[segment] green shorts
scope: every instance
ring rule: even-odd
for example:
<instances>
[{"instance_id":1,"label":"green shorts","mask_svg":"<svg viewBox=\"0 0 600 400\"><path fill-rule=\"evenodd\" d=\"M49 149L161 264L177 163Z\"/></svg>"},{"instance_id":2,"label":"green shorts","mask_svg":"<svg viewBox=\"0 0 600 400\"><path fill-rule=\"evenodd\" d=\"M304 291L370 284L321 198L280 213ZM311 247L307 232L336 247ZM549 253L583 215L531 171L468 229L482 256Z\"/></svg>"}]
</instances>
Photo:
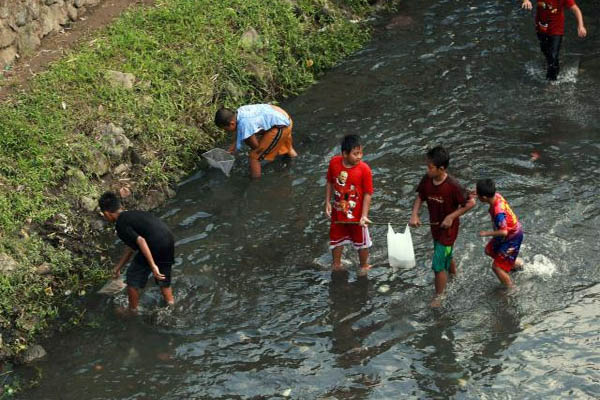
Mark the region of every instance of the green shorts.
<instances>
[{"instance_id":1,"label":"green shorts","mask_svg":"<svg viewBox=\"0 0 600 400\"><path fill-rule=\"evenodd\" d=\"M434 240L434 251L432 263L432 268L434 272L449 271L453 255L453 246L446 246Z\"/></svg>"}]
</instances>

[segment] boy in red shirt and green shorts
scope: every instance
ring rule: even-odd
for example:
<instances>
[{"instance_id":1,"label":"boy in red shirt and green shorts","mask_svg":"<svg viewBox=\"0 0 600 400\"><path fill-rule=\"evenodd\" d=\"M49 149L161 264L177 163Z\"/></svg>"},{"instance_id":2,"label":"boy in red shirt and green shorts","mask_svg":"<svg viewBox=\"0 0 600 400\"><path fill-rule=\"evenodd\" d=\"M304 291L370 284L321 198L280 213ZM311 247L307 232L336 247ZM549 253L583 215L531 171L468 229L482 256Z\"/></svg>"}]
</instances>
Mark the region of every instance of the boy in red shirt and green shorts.
<instances>
[{"instance_id":1,"label":"boy in red shirt and green shorts","mask_svg":"<svg viewBox=\"0 0 600 400\"><path fill-rule=\"evenodd\" d=\"M422 203L426 202L428 207L431 231L434 242L434 252L432 264L432 268L435 274L435 285L436 297L444 292L449 274L456 275L456 267L453 257L453 245L457 237L459 229L459 217L475 206L475 201L459 183L456 179L447 173L450 158L446 149L441 146L436 146L428 151L426 156L427 162L427 172L420 182L416 190L417 194L413 207L411 218L409 224L415 228L421 225L419 214Z\"/></svg>"},{"instance_id":2,"label":"boy in red shirt and green shorts","mask_svg":"<svg viewBox=\"0 0 600 400\"><path fill-rule=\"evenodd\" d=\"M344 245L351 244L358 252L360 265L359 276L366 276L370 267L368 263L369 249L372 244L367 224L371 222L368 218L369 209L373 192L372 173L370 167L362 161L363 149L360 139L357 135L348 135L343 138L341 145L341 155L334 156L330 161L326 178L325 214L331 218L330 235L330 249L332 250L333 262L332 268L334 273L343 271L341 260ZM333 196L333 206L331 202Z\"/></svg>"},{"instance_id":3,"label":"boy in red shirt and green shorts","mask_svg":"<svg viewBox=\"0 0 600 400\"><path fill-rule=\"evenodd\" d=\"M581 39L586 36L587 32L585 28L581 11L574 0L538 0L535 21L536 30L542 52L546 58L547 64L547 72L546 79L551 80L556 80L559 72L559 52L564 32L564 9L567 8L573 12L576 18L578 27L578 35ZM523 0L521 8L529 10L533 8L530 0Z\"/></svg>"}]
</instances>

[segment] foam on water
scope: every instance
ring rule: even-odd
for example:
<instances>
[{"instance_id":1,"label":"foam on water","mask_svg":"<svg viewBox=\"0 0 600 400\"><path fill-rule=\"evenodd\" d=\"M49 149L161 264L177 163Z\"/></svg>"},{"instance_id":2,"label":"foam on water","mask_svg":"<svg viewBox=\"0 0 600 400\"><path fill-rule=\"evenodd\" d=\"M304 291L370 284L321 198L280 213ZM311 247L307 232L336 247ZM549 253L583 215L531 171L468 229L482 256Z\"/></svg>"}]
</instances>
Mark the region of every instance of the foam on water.
<instances>
[{"instance_id":1,"label":"foam on water","mask_svg":"<svg viewBox=\"0 0 600 400\"><path fill-rule=\"evenodd\" d=\"M563 63L561 70L556 81L549 83L552 85L558 85L568 83L576 83L578 79L579 68L576 63L567 63L566 65ZM534 61L530 61L525 64L526 73L536 81L541 82L546 82L545 75L546 77L546 72L545 68L541 67L539 62Z\"/></svg>"},{"instance_id":2,"label":"foam on water","mask_svg":"<svg viewBox=\"0 0 600 400\"><path fill-rule=\"evenodd\" d=\"M550 259L546 256L541 254L536 254L531 261L525 260L523 270L526 275L531 275L546 278L552 277L558 270L556 264Z\"/></svg>"}]
</instances>

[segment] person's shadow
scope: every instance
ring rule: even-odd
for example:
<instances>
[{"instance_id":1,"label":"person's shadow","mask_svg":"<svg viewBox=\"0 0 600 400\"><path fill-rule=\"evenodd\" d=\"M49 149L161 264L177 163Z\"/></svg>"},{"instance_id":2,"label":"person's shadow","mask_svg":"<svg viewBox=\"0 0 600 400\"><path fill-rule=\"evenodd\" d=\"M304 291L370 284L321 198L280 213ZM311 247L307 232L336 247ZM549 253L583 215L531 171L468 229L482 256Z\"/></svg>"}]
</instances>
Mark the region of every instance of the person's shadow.
<instances>
[{"instance_id":1,"label":"person's shadow","mask_svg":"<svg viewBox=\"0 0 600 400\"><path fill-rule=\"evenodd\" d=\"M332 327L332 345L331 352L339 355L338 360L339 367L348 367L360 363L365 356L362 342L369 334L383 326L383 322L374 323L364 326L354 327L353 324L371 313L371 309L364 307L368 304L369 296L370 282L367 276L359 276L354 282L349 282L349 271L333 271L329 288L330 313L329 317Z\"/></svg>"}]
</instances>

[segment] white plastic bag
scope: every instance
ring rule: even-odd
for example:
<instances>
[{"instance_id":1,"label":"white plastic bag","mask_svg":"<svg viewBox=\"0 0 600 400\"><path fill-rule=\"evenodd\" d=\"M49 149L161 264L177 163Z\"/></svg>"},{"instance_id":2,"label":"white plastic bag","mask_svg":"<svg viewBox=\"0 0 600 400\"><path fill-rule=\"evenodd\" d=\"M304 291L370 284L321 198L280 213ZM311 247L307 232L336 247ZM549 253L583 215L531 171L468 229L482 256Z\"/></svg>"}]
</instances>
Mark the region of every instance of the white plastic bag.
<instances>
[{"instance_id":1,"label":"white plastic bag","mask_svg":"<svg viewBox=\"0 0 600 400\"><path fill-rule=\"evenodd\" d=\"M396 233L390 224L388 224L387 242L388 244L388 260L391 267L398 267L409 268L416 265L412 239L409 227L407 225L404 233Z\"/></svg>"},{"instance_id":2,"label":"white plastic bag","mask_svg":"<svg viewBox=\"0 0 600 400\"><path fill-rule=\"evenodd\" d=\"M202 155L208 162L210 166L220 169L228 176L233 166L235 159L233 155L228 152L224 150L219 148L215 148L204 153Z\"/></svg>"}]
</instances>

